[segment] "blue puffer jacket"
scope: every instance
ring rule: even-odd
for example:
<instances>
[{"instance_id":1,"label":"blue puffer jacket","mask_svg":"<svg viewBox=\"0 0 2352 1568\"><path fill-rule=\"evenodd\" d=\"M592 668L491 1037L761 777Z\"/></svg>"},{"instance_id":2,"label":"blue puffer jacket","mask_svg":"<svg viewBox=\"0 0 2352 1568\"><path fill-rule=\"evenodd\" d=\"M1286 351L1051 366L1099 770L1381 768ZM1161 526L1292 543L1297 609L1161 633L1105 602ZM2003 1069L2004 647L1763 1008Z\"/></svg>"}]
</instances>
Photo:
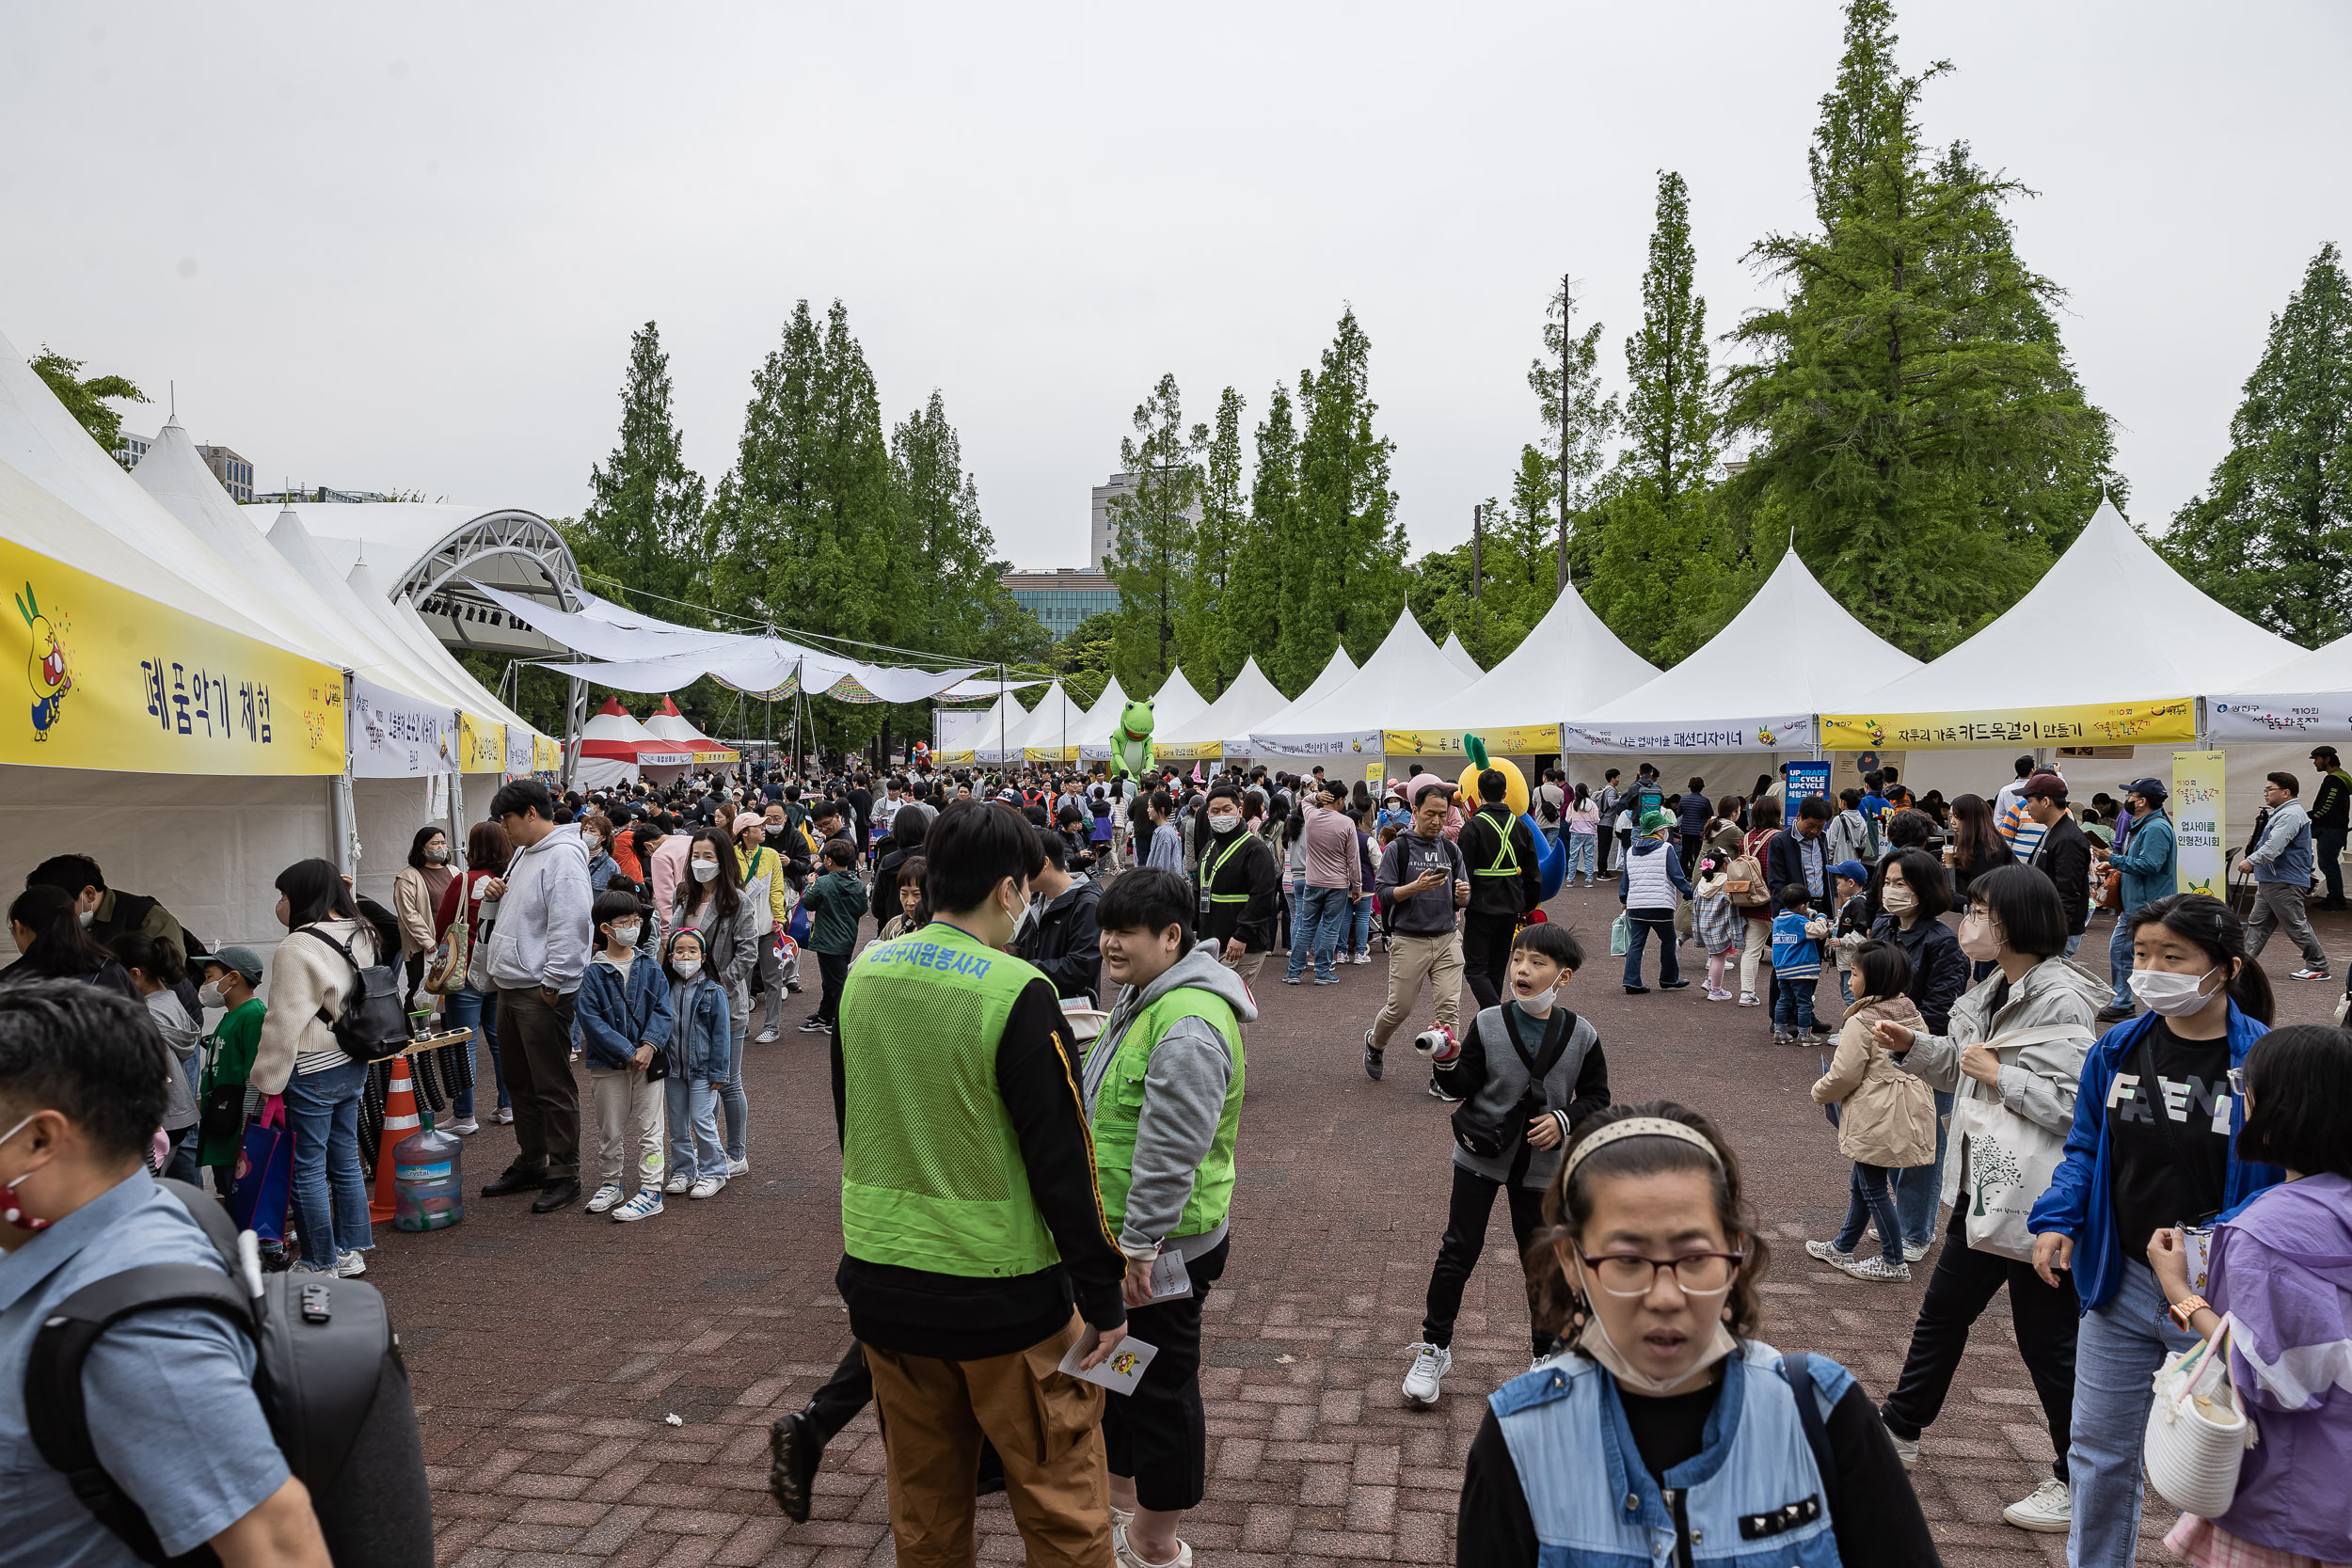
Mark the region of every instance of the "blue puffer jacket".
<instances>
[{"instance_id":1,"label":"blue puffer jacket","mask_svg":"<svg viewBox=\"0 0 2352 1568\"><path fill-rule=\"evenodd\" d=\"M694 1084L721 1083L730 1076L732 1058L729 1006L725 992L704 974L699 974L671 995L674 1021L666 1053L669 1072Z\"/></svg>"},{"instance_id":2,"label":"blue puffer jacket","mask_svg":"<svg viewBox=\"0 0 2352 1568\"><path fill-rule=\"evenodd\" d=\"M647 1042L662 1047L675 1033L669 983L658 960L643 953L634 959L624 980L621 970L600 952L587 966L576 1002L584 1060L591 1070L614 1070L630 1066L637 1047Z\"/></svg>"},{"instance_id":3,"label":"blue puffer jacket","mask_svg":"<svg viewBox=\"0 0 2352 1568\"><path fill-rule=\"evenodd\" d=\"M2089 1052L2080 1076L2074 1122L2051 1184L2032 1207L2027 1227L2036 1235L2055 1230L2074 1240L2072 1270L2083 1312L2106 1307L2116 1296L2125 1260L2144 1260L2148 1238L2124 1239L2116 1235L2106 1113L2108 1097L2121 1063L2133 1054L2159 1015L2151 1012L2110 1029ZM2237 1157L2237 1139L2244 1122L2243 1096L2232 1096L2232 1132L2222 1217L2229 1218L2260 1192L2283 1180L2284 1170L2274 1164L2242 1163ZM2233 1003L2229 1006L2228 1035L2231 1067L2240 1069L2254 1041L2269 1031L2266 1026L2242 1013Z\"/></svg>"}]
</instances>

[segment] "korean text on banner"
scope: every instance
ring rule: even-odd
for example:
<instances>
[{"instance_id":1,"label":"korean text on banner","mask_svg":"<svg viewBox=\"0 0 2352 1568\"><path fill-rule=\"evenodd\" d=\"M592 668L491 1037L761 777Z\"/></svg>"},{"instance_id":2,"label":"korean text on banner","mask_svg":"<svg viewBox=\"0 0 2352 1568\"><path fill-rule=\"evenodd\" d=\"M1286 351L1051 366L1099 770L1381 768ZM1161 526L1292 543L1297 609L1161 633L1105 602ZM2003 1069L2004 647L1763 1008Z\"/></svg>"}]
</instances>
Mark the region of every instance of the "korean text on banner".
<instances>
[{"instance_id":1,"label":"korean text on banner","mask_svg":"<svg viewBox=\"0 0 2352 1568\"><path fill-rule=\"evenodd\" d=\"M1557 723L1495 727L1471 731L1479 736L1490 755L1499 756L1549 754L1560 751L1560 727ZM1466 755L1463 732L1386 730L1383 742L1387 754L1461 756Z\"/></svg>"},{"instance_id":2,"label":"korean text on banner","mask_svg":"<svg viewBox=\"0 0 2352 1568\"><path fill-rule=\"evenodd\" d=\"M468 773L496 773L504 771L506 762L504 726L460 709L458 713L459 746L458 751L460 771Z\"/></svg>"},{"instance_id":3,"label":"korean text on banner","mask_svg":"<svg viewBox=\"0 0 2352 1568\"><path fill-rule=\"evenodd\" d=\"M195 775L330 775L344 770L347 745L342 671L255 641L8 543L0 541L0 574L12 587L15 612L7 617L8 646L28 684L29 696L1 726L0 762L33 766Z\"/></svg>"},{"instance_id":4,"label":"korean text on banner","mask_svg":"<svg viewBox=\"0 0 2352 1568\"><path fill-rule=\"evenodd\" d=\"M2188 751L2173 752L2171 793L2169 803L2174 814L2176 843L2176 892L2226 896L2225 822L2225 754L2219 751Z\"/></svg>"},{"instance_id":5,"label":"korean text on banner","mask_svg":"<svg viewBox=\"0 0 2352 1568\"><path fill-rule=\"evenodd\" d=\"M511 725L504 728L505 772L514 777L527 777L533 771L532 731Z\"/></svg>"},{"instance_id":6,"label":"korean text on banner","mask_svg":"<svg viewBox=\"0 0 2352 1568\"><path fill-rule=\"evenodd\" d=\"M1737 752L1810 751L1814 744L1815 723L1811 714L1678 722L1585 724L1571 722L1563 726L1564 750L1576 752Z\"/></svg>"},{"instance_id":7,"label":"korean text on banner","mask_svg":"<svg viewBox=\"0 0 2352 1568\"><path fill-rule=\"evenodd\" d=\"M437 707L357 676L353 677L350 722L351 770L356 777L377 778L424 777L456 770L458 740L455 709Z\"/></svg>"},{"instance_id":8,"label":"korean text on banner","mask_svg":"<svg viewBox=\"0 0 2352 1568\"><path fill-rule=\"evenodd\" d=\"M2081 746L2179 743L2197 739L2195 701L2191 696L2133 703L1977 712L1866 715L1822 715L1823 745L1830 750L1959 749L1985 746Z\"/></svg>"},{"instance_id":9,"label":"korean text on banner","mask_svg":"<svg viewBox=\"0 0 2352 1568\"><path fill-rule=\"evenodd\" d=\"M2294 693L2209 700L2207 741L2217 743L2283 739L2337 742L2352 740L2352 703L2342 693Z\"/></svg>"},{"instance_id":10,"label":"korean text on banner","mask_svg":"<svg viewBox=\"0 0 2352 1568\"><path fill-rule=\"evenodd\" d=\"M1218 741L1174 741L1163 743L1154 741L1154 758L1178 761L1220 760L1224 745Z\"/></svg>"},{"instance_id":11,"label":"korean text on banner","mask_svg":"<svg viewBox=\"0 0 2352 1568\"><path fill-rule=\"evenodd\" d=\"M561 771L563 750L561 743L548 736L533 735L532 738L532 772L550 778Z\"/></svg>"},{"instance_id":12,"label":"korean text on banner","mask_svg":"<svg viewBox=\"0 0 2352 1568\"><path fill-rule=\"evenodd\" d=\"M1376 730L1355 736L1269 735L1254 733L1248 739L1254 755L1311 756L1380 755L1384 733Z\"/></svg>"},{"instance_id":13,"label":"korean text on banner","mask_svg":"<svg viewBox=\"0 0 2352 1568\"><path fill-rule=\"evenodd\" d=\"M1382 793L1386 780L1385 759L1368 762L1365 768L1365 783L1367 790L1376 798Z\"/></svg>"}]
</instances>

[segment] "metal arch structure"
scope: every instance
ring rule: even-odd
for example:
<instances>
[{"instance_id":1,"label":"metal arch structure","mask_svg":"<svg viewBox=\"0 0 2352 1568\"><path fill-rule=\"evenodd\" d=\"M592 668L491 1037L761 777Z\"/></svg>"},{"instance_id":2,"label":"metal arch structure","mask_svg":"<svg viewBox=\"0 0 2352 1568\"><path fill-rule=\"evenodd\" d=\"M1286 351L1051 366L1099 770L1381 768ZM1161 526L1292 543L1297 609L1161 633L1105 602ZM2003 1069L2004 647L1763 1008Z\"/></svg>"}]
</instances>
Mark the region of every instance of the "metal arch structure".
<instances>
[{"instance_id":1,"label":"metal arch structure","mask_svg":"<svg viewBox=\"0 0 2352 1568\"><path fill-rule=\"evenodd\" d=\"M490 562L519 564L524 568L512 591L536 596L551 596L559 610L575 610L583 607L581 576L566 541L544 517L527 511L506 509L484 513L452 532L416 560L391 592L393 596L446 616L460 643L475 646L466 632L467 617L461 610L506 618L471 590L470 577ZM580 736L587 718L587 684L574 676L568 680L562 776L567 787L577 773Z\"/></svg>"}]
</instances>

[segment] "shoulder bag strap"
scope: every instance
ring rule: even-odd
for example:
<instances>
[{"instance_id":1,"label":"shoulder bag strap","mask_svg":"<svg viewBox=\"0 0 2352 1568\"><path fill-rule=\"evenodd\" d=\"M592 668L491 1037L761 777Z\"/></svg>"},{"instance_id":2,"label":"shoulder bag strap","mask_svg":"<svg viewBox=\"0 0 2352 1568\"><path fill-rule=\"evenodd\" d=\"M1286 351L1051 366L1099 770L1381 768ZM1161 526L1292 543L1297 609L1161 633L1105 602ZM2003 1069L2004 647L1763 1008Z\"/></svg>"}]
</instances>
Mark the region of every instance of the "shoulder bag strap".
<instances>
[{"instance_id":1,"label":"shoulder bag strap","mask_svg":"<svg viewBox=\"0 0 2352 1568\"><path fill-rule=\"evenodd\" d=\"M1823 1492L1823 1503L1833 1521L1836 1518L1838 1474L1812 1377L1808 1353L1786 1353L1782 1358L1789 1388L1796 1401L1798 1417L1820 1476Z\"/></svg>"},{"instance_id":2,"label":"shoulder bag strap","mask_svg":"<svg viewBox=\"0 0 2352 1568\"><path fill-rule=\"evenodd\" d=\"M350 966L356 982L360 973L360 967L349 947L311 926L297 928L294 934L309 935L327 945L341 955ZM322 1006L317 1011L317 1017L331 1027L336 1022L336 1017Z\"/></svg>"}]
</instances>

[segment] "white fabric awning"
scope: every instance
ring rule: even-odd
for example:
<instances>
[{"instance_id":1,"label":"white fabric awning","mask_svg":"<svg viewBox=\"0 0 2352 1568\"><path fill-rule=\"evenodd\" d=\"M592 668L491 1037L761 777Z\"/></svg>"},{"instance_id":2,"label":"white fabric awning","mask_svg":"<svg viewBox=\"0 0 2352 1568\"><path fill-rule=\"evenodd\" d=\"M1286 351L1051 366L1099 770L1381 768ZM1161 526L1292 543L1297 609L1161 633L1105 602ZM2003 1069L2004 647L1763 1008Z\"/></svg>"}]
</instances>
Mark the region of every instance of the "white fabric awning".
<instances>
[{"instance_id":1,"label":"white fabric awning","mask_svg":"<svg viewBox=\"0 0 2352 1568\"><path fill-rule=\"evenodd\" d=\"M1227 689L1194 719L1172 726L1155 725L1154 746L1221 744L1247 736L1252 728L1290 705L1251 657Z\"/></svg>"},{"instance_id":2,"label":"white fabric awning","mask_svg":"<svg viewBox=\"0 0 2352 1568\"><path fill-rule=\"evenodd\" d=\"M1460 640L1457 632L1450 629L1446 640L1440 646L1440 652L1459 670L1474 682L1486 673Z\"/></svg>"},{"instance_id":3,"label":"white fabric awning","mask_svg":"<svg viewBox=\"0 0 2352 1568\"><path fill-rule=\"evenodd\" d=\"M1304 697L1252 730L1249 746L1254 755L1328 755L1349 753L1381 754L1382 732L1402 713L1438 710L1458 696L1471 682L1424 632L1407 607L1380 646L1353 675L1317 701Z\"/></svg>"}]
</instances>

